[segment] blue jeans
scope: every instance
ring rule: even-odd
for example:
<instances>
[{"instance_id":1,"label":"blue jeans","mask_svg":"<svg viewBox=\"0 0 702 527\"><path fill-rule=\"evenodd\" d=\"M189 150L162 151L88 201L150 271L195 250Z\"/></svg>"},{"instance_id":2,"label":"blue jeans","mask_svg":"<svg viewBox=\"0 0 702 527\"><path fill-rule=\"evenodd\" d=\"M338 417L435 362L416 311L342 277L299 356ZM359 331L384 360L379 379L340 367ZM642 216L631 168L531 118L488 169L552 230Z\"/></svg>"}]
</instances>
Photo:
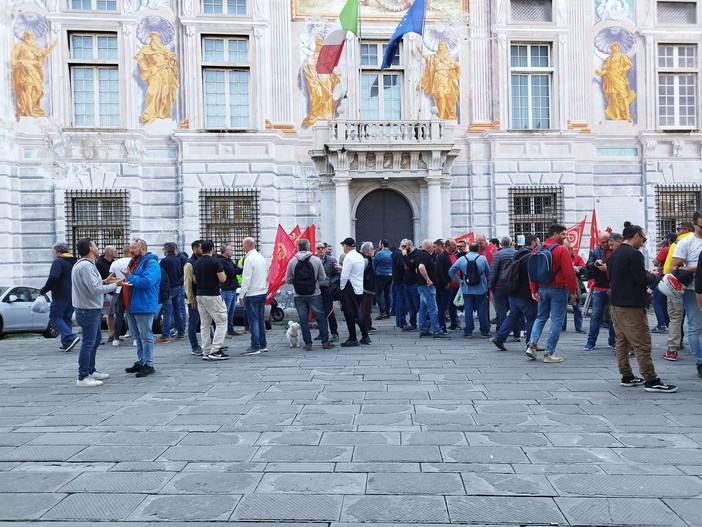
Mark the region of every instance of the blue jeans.
<instances>
[{"instance_id":1,"label":"blue jeans","mask_svg":"<svg viewBox=\"0 0 702 527\"><path fill-rule=\"evenodd\" d=\"M434 333L441 333L441 326L438 317L438 308L436 300L436 288L433 286L418 286L417 288L420 298L420 306L418 314L418 322L420 331L426 331L426 320L428 314Z\"/></svg>"},{"instance_id":2,"label":"blue jeans","mask_svg":"<svg viewBox=\"0 0 702 527\"><path fill-rule=\"evenodd\" d=\"M600 329L601 324L603 321L606 308L609 303L609 295L607 291L600 291L594 290L592 297L592 312L590 322L587 344L594 347L596 344ZM615 334L613 324L609 324L609 334L608 343L611 347L615 345Z\"/></svg>"},{"instance_id":3,"label":"blue jeans","mask_svg":"<svg viewBox=\"0 0 702 527\"><path fill-rule=\"evenodd\" d=\"M537 304L532 298L508 297L509 309L509 313L495 335L495 340L505 341L511 332L519 332L521 328L522 320L526 318L526 341L529 342L537 312Z\"/></svg>"},{"instance_id":4,"label":"blue jeans","mask_svg":"<svg viewBox=\"0 0 702 527\"><path fill-rule=\"evenodd\" d=\"M550 318L551 322L545 348L547 353L555 353L566 312L568 300L568 290L564 287L539 286L538 293L541 299L538 303L537 315L532 328L528 343L537 343L545 326L546 321Z\"/></svg>"},{"instance_id":5,"label":"blue jeans","mask_svg":"<svg viewBox=\"0 0 702 527\"><path fill-rule=\"evenodd\" d=\"M687 335L689 345L691 353L695 359L697 365L702 364L702 311L697 307L696 294L694 290L686 290L683 296L683 303L687 320L687 326L688 330Z\"/></svg>"},{"instance_id":6,"label":"blue jeans","mask_svg":"<svg viewBox=\"0 0 702 527\"><path fill-rule=\"evenodd\" d=\"M655 287L653 291L653 306L656 317L657 323L657 327L669 326L669 322L667 310L667 297Z\"/></svg>"},{"instance_id":7,"label":"blue jeans","mask_svg":"<svg viewBox=\"0 0 702 527\"><path fill-rule=\"evenodd\" d=\"M493 304L496 312L497 322L497 329L501 328L504 321L507 317L507 313L509 309L509 303L508 296L501 289L497 288L492 290ZM519 329L515 329L514 334L515 338L519 336Z\"/></svg>"},{"instance_id":8,"label":"blue jeans","mask_svg":"<svg viewBox=\"0 0 702 527\"><path fill-rule=\"evenodd\" d=\"M309 326L308 315L309 311L312 311L313 318L317 323L322 343L328 342L329 338L329 333L327 320L324 312L322 295L316 295L314 296L298 296L294 298L294 304L300 319L300 327L302 334L304 344L312 344L312 338Z\"/></svg>"},{"instance_id":9,"label":"blue jeans","mask_svg":"<svg viewBox=\"0 0 702 527\"><path fill-rule=\"evenodd\" d=\"M409 325L415 329L417 326L417 316L420 306L419 295L416 284L404 284L404 296L406 309L409 315Z\"/></svg>"},{"instance_id":10,"label":"blue jeans","mask_svg":"<svg viewBox=\"0 0 702 527\"><path fill-rule=\"evenodd\" d=\"M404 284L400 283L401 284L393 284L394 297L393 300L393 305L395 316L396 327L401 328L406 326L406 309L404 295Z\"/></svg>"},{"instance_id":11,"label":"blue jeans","mask_svg":"<svg viewBox=\"0 0 702 527\"><path fill-rule=\"evenodd\" d=\"M458 289L450 287L447 289L437 289L438 317L439 323L442 328L445 329L446 312L448 311L451 326L456 327L459 325L456 306L452 303Z\"/></svg>"},{"instance_id":12,"label":"blue jeans","mask_svg":"<svg viewBox=\"0 0 702 527\"><path fill-rule=\"evenodd\" d=\"M574 321L575 330L582 329L583 319L582 310L579 303L577 303L573 305ZM567 312L563 322L562 330L565 331L567 328Z\"/></svg>"},{"instance_id":13,"label":"blue jeans","mask_svg":"<svg viewBox=\"0 0 702 527\"><path fill-rule=\"evenodd\" d=\"M188 312L189 316L188 325L188 337L192 348L200 345L197 339L197 327L200 322L200 318L199 311L188 304Z\"/></svg>"},{"instance_id":14,"label":"blue jeans","mask_svg":"<svg viewBox=\"0 0 702 527\"><path fill-rule=\"evenodd\" d=\"M244 297L244 306L248 321L251 338L251 347L255 349L263 349L267 347L265 324L265 302L266 294L261 295L247 296Z\"/></svg>"},{"instance_id":15,"label":"blue jeans","mask_svg":"<svg viewBox=\"0 0 702 527\"><path fill-rule=\"evenodd\" d=\"M170 335L172 324L172 319L175 319L175 326L178 335L184 335L185 331L185 326L180 305L184 303L184 299L183 286L177 286L170 289L169 299L163 303L162 309L163 313L163 327L162 336L170 339Z\"/></svg>"},{"instance_id":16,"label":"blue jeans","mask_svg":"<svg viewBox=\"0 0 702 527\"><path fill-rule=\"evenodd\" d=\"M129 313L128 320L130 330L132 337L136 340L137 348L137 357L136 362L143 365L153 366L154 354L154 337L152 327L154 317L154 313L142 314L133 314Z\"/></svg>"},{"instance_id":17,"label":"blue jeans","mask_svg":"<svg viewBox=\"0 0 702 527\"><path fill-rule=\"evenodd\" d=\"M475 328L473 312L477 311L479 321L480 331L482 335L489 335L490 331L490 324L487 307L487 293L476 295L464 294L464 312L465 318L464 335L471 335Z\"/></svg>"},{"instance_id":18,"label":"blue jeans","mask_svg":"<svg viewBox=\"0 0 702 527\"><path fill-rule=\"evenodd\" d=\"M77 323L81 327L82 337L78 360L78 379L81 380L90 375L96 371L95 364L96 351L102 339L101 329L100 325L101 319L101 309L82 309L78 308L75 310Z\"/></svg>"},{"instance_id":19,"label":"blue jeans","mask_svg":"<svg viewBox=\"0 0 702 527\"><path fill-rule=\"evenodd\" d=\"M234 318L234 312L237 300L237 295L236 291L232 290L222 290L221 295L227 309L227 330L230 334L234 332L234 326L233 322Z\"/></svg>"},{"instance_id":20,"label":"blue jeans","mask_svg":"<svg viewBox=\"0 0 702 527\"><path fill-rule=\"evenodd\" d=\"M59 332L61 336L62 345L66 346L70 344L77 336L72 327L72 317L74 310L70 299L52 299L49 306L49 319Z\"/></svg>"}]
</instances>

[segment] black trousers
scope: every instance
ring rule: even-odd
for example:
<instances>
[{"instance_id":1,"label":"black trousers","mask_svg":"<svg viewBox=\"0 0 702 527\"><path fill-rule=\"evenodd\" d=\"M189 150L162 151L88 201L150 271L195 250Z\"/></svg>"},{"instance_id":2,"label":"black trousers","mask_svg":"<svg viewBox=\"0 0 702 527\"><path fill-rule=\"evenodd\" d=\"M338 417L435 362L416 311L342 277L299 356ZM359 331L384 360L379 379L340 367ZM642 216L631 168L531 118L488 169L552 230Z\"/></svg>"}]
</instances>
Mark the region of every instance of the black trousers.
<instances>
[{"instance_id":1,"label":"black trousers","mask_svg":"<svg viewBox=\"0 0 702 527\"><path fill-rule=\"evenodd\" d=\"M363 338L368 338L368 329L364 324L360 315L359 306L362 295L356 295L350 282L348 282L342 291L342 311L345 317L346 322L349 335L349 340L357 340L356 325L358 325L360 329Z\"/></svg>"}]
</instances>

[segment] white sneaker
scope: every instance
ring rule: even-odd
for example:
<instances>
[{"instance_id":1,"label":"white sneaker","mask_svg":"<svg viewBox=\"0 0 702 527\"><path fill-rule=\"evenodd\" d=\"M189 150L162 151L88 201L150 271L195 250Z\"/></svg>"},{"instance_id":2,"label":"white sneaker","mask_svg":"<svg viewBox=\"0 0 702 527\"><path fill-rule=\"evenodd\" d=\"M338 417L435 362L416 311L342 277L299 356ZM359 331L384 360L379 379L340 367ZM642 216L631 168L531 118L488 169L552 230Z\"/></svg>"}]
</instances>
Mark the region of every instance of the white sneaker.
<instances>
[{"instance_id":1,"label":"white sneaker","mask_svg":"<svg viewBox=\"0 0 702 527\"><path fill-rule=\"evenodd\" d=\"M114 339L112 342L112 346L114 347L118 347L120 345L120 341L118 339Z\"/></svg>"},{"instance_id":2,"label":"white sneaker","mask_svg":"<svg viewBox=\"0 0 702 527\"><path fill-rule=\"evenodd\" d=\"M106 380L106 379L110 378L110 374L98 372L96 371L97 372L93 372L90 376L94 379L98 381Z\"/></svg>"},{"instance_id":3,"label":"white sneaker","mask_svg":"<svg viewBox=\"0 0 702 527\"><path fill-rule=\"evenodd\" d=\"M90 376L88 376L81 380L76 380L76 386L79 387L95 387L103 385L103 382L99 380L94 379Z\"/></svg>"},{"instance_id":4,"label":"white sneaker","mask_svg":"<svg viewBox=\"0 0 702 527\"><path fill-rule=\"evenodd\" d=\"M545 354L544 357L543 362L546 363L558 363L563 362L564 359L554 353L550 354Z\"/></svg>"}]
</instances>

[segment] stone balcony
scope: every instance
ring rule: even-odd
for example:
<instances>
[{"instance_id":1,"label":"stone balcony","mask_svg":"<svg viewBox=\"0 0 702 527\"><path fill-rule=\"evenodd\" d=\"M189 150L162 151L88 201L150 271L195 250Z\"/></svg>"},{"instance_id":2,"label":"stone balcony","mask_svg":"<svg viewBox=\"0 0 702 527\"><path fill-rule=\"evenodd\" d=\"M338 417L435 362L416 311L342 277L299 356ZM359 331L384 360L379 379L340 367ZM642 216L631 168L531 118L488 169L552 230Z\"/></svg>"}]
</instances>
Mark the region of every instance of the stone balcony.
<instances>
[{"instance_id":1,"label":"stone balcony","mask_svg":"<svg viewBox=\"0 0 702 527\"><path fill-rule=\"evenodd\" d=\"M321 175L330 175L344 173L352 179L381 178L414 178L432 175L440 177L448 175L450 167L458 153L454 143L455 124L437 119L419 121L415 120L381 120L377 121L349 120L341 118L318 124L313 130L314 142L310 154Z\"/></svg>"}]
</instances>

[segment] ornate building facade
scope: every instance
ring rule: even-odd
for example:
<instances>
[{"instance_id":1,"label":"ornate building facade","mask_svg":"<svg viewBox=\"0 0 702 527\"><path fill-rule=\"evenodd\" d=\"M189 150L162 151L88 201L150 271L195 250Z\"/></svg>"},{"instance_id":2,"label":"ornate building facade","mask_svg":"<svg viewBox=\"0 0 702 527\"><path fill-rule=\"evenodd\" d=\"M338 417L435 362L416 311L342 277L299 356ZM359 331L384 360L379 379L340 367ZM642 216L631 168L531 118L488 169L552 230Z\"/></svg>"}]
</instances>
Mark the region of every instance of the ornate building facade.
<instances>
[{"instance_id":1,"label":"ornate building facade","mask_svg":"<svg viewBox=\"0 0 702 527\"><path fill-rule=\"evenodd\" d=\"M0 59L4 97L0 97L0 247L6 252L0 266L3 279L39 281L46 271L52 243L90 235L101 245L120 244L137 235L154 246L174 240L184 247L198 237L237 244L248 234L260 240L264 254L270 255L277 225L316 224L319 238L335 244L350 234L358 239L438 238L473 231L490 235L542 233L554 220L571 226L596 209L600 227L619 228L628 219L659 238L702 206L702 137L700 129L700 57L702 2L693 0L428 0L423 35L407 34L387 69L381 69L385 45L412 0L360 0L360 32L347 38L338 67L328 76L315 71L320 46L347 0L10 0L10 8L1 12Z\"/></svg>"}]
</instances>

